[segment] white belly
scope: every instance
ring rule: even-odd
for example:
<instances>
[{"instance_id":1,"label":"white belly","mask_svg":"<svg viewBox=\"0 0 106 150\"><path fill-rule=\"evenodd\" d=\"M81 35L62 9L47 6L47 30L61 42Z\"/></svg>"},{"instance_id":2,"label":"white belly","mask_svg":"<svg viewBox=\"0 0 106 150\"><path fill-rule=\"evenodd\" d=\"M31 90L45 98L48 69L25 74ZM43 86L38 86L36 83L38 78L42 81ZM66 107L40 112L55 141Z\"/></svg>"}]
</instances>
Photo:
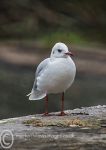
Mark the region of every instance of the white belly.
<instances>
[{"instance_id":1,"label":"white belly","mask_svg":"<svg viewBox=\"0 0 106 150\"><path fill-rule=\"evenodd\" d=\"M40 77L37 78L37 86L39 90L44 91L47 93L58 93L63 92L68 88L70 87L73 82L75 77L76 69L74 62L73 63L72 59L66 60L68 59L61 58L57 60L49 63L46 69L40 76Z\"/></svg>"}]
</instances>

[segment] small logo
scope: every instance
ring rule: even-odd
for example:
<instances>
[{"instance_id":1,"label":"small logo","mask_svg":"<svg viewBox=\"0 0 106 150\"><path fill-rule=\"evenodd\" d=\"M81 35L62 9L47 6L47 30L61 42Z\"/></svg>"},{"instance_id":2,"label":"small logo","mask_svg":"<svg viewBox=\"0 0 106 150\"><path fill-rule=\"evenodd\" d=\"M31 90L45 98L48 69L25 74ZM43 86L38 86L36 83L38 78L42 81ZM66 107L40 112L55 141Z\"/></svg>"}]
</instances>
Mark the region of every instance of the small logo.
<instances>
[{"instance_id":1,"label":"small logo","mask_svg":"<svg viewBox=\"0 0 106 150\"><path fill-rule=\"evenodd\" d=\"M0 135L0 144L3 149L8 149L12 147L14 141L14 137L12 132L9 130L3 130Z\"/></svg>"}]
</instances>

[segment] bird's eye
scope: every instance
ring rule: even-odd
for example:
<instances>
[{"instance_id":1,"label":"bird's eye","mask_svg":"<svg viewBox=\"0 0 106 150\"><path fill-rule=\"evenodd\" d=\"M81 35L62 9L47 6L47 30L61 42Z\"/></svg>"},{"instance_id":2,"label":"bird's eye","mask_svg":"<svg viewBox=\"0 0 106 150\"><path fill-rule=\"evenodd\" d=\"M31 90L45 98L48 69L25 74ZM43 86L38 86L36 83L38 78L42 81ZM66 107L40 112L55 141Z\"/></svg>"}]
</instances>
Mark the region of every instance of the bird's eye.
<instances>
[{"instance_id":1,"label":"bird's eye","mask_svg":"<svg viewBox=\"0 0 106 150\"><path fill-rule=\"evenodd\" d=\"M58 52L61 53L63 51L60 49L58 49Z\"/></svg>"}]
</instances>

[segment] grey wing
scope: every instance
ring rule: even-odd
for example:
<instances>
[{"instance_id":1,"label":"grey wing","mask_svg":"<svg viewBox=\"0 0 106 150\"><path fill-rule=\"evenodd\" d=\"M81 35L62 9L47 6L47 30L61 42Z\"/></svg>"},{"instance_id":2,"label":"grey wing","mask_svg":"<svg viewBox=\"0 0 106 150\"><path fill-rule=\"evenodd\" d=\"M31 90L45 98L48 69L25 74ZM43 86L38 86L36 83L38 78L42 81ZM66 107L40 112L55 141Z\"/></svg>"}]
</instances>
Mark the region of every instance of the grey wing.
<instances>
[{"instance_id":1,"label":"grey wing","mask_svg":"<svg viewBox=\"0 0 106 150\"><path fill-rule=\"evenodd\" d=\"M41 74L45 69L47 66L49 62L50 58L48 58L46 59L39 64L36 71L35 75L35 79L31 93L30 93L26 96L29 96L29 100L39 100L45 97L46 95L46 93L42 91L39 91L37 88L37 77L41 75Z\"/></svg>"},{"instance_id":2,"label":"grey wing","mask_svg":"<svg viewBox=\"0 0 106 150\"><path fill-rule=\"evenodd\" d=\"M43 71L44 71L50 60L50 58L48 58L44 60L38 65L35 75L35 77L38 77L42 72Z\"/></svg>"},{"instance_id":3,"label":"grey wing","mask_svg":"<svg viewBox=\"0 0 106 150\"><path fill-rule=\"evenodd\" d=\"M35 75L35 79L33 87L34 90L37 89L36 78L41 75L41 74L46 68L50 60L50 58L48 58L44 60L38 65Z\"/></svg>"}]
</instances>

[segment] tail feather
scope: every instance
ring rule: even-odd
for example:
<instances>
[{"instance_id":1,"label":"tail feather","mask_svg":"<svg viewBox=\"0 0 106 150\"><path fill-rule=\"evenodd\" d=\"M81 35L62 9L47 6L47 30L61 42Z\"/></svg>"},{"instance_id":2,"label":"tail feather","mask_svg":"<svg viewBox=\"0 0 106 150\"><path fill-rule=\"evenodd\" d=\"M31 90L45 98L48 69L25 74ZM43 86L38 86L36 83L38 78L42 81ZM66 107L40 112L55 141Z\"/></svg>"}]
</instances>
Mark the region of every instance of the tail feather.
<instances>
[{"instance_id":1,"label":"tail feather","mask_svg":"<svg viewBox=\"0 0 106 150\"><path fill-rule=\"evenodd\" d=\"M25 96L30 96L32 94L30 93Z\"/></svg>"},{"instance_id":2,"label":"tail feather","mask_svg":"<svg viewBox=\"0 0 106 150\"><path fill-rule=\"evenodd\" d=\"M31 90L33 91L26 96L29 96L29 100L39 100L45 97L46 95L47 94L40 91L36 90Z\"/></svg>"}]
</instances>

